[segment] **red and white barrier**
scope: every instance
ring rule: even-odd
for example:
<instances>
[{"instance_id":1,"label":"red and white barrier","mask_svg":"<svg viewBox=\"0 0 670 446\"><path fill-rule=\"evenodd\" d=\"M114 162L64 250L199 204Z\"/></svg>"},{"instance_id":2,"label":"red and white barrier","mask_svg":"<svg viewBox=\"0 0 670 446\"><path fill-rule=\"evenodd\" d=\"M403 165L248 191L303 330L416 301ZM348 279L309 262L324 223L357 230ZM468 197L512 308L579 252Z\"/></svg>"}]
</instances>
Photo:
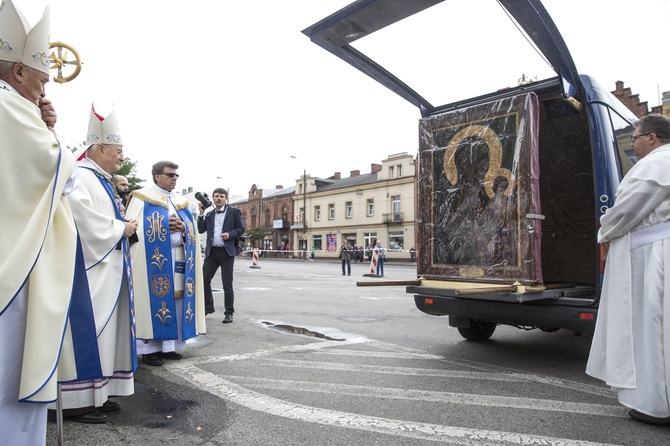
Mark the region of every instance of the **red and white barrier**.
<instances>
[{"instance_id":1,"label":"red and white barrier","mask_svg":"<svg viewBox=\"0 0 670 446\"><path fill-rule=\"evenodd\" d=\"M372 251L370 266L370 270L368 274L364 274L364 276L377 276L377 271L376 273L379 256L379 252L378 248L375 247Z\"/></svg>"},{"instance_id":2,"label":"red and white barrier","mask_svg":"<svg viewBox=\"0 0 670 446\"><path fill-rule=\"evenodd\" d=\"M260 266L258 266L258 249L254 249L253 252L253 257L252 266L251 264L250 268L260 269Z\"/></svg>"}]
</instances>

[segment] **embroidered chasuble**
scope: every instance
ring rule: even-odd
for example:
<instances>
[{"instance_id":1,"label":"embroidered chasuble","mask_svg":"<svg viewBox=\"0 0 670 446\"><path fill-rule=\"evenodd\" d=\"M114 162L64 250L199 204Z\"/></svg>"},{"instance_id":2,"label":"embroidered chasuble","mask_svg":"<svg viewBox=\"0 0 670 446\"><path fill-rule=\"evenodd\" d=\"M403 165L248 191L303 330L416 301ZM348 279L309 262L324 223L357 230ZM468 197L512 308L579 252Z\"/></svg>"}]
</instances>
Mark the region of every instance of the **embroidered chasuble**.
<instances>
[{"instance_id":1,"label":"embroidered chasuble","mask_svg":"<svg viewBox=\"0 0 670 446\"><path fill-rule=\"evenodd\" d=\"M97 166L87 158L79 163L82 185L68 196L83 243L84 256L93 306L95 325L95 336L99 345L104 377L112 377L116 372L132 373L137 367L134 336L135 332L134 302L128 239L124 237L125 223L116 202L113 187L106 176L99 171Z\"/></svg>"},{"instance_id":2,"label":"embroidered chasuble","mask_svg":"<svg viewBox=\"0 0 670 446\"><path fill-rule=\"evenodd\" d=\"M178 340L177 317L182 319L182 340L186 340L205 332L204 293L202 278L202 257L196 223L188 205L188 201L173 193L168 194L155 186L151 186L132 192L126 211L126 218L137 218L139 242L131 247L137 323L137 339ZM174 211L184 223L186 228L182 236L170 234L169 216ZM183 298L183 313L176 314L175 299Z\"/></svg>"},{"instance_id":3,"label":"embroidered chasuble","mask_svg":"<svg viewBox=\"0 0 670 446\"><path fill-rule=\"evenodd\" d=\"M78 369L58 366L62 341L72 331L90 334L92 326L87 324L88 318L67 328L68 311L91 312L81 252L78 248L77 232L69 204L64 195L75 172L74 160L69 150L62 150L52 133L46 127L36 106L19 95L5 89L0 89L0 129L0 146L4 148L5 159L0 164L0 186L6 193L3 199L4 206L12 211L0 214L0 226L6 236L0 238L0 249L3 254L0 260L0 327L6 310L18 299L27 299L26 334L24 339L15 339L23 353L19 400L34 402L47 402L56 400L56 381L99 376L99 366L92 361ZM94 338L83 337L82 342L75 345L73 355L96 356ZM16 193L17 185L21 185L20 193Z\"/></svg>"}]
</instances>

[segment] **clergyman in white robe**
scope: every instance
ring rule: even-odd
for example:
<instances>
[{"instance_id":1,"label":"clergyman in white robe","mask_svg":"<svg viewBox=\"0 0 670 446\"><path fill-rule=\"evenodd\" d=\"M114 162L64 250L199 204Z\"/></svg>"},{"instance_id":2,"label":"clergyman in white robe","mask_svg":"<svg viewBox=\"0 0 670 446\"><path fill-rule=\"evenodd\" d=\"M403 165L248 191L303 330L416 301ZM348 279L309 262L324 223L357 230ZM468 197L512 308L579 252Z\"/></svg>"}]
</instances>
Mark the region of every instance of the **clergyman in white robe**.
<instances>
[{"instance_id":1,"label":"clergyman in white robe","mask_svg":"<svg viewBox=\"0 0 670 446\"><path fill-rule=\"evenodd\" d=\"M670 283L665 279L670 279L670 228L666 222L670 222L670 143L654 149L633 166L617 188L615 205L602 216L599 243L610 242L598 318L586 371L589 375L601 379L617 391L619 400L623 405L647 415L658 418L670 418ZM644 240L639 237L645 232L652 235Z\"/></svg>"},{"instance_id":2,"label":"clergyman in white robe","mask_svg":"<svg viewBox=\"0 0 670 446\"><path fill-rule=\"evenodd\" d=\"M121 244L126 226L123 220L118 219L117 203L109 191L113 191L111 184L108 191L100 180L107 182L112 177L92 160L85 158L79 162L79 170L82 183L68 197L81 238L94 315L103 379L87 380L62 384L62 409L101 407L110 396L128 396L134 393L133 373L136 361L131 315L131 307L124 254Z\"/></svg>"},{"instance_id":3,"label":"clergyman in white robe","mask_svg":"<svg viewBox=\"0 0 670 446\"><path fill-rule=\"evenodd\" d=\"M76 164L69 150L61 148L55 137L42 120L37 106L21 96L7 84L0 82L0 144L4 156L0 165L0 188L5 212L1 213L0 262L0 431L3 445L44 444L46 435L46 403L56 400L57 367L72 294L78 233L65 195L77 184Z\"/></svg>"}]
</instances>

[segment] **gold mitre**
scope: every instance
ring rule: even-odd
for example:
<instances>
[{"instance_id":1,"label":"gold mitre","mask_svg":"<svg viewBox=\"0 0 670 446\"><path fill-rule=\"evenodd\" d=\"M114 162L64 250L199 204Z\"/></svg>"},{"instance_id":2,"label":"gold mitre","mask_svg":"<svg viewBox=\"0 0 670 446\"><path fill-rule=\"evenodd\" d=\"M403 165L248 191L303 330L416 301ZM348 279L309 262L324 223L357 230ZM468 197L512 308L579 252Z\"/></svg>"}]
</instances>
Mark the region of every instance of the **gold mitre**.
<instances>
[{"instance_id":1,"label":"gold mitre","mask_svg":"<svg viewBox=\"0 0 670 446\"><path fill-rule=\"evenodd\" d=\"M49 7L46 8L42 17L32 29L26 18L14 5L12 0L0 0L0 60L19 63L48 74L50 69L49 52L49 30L50 26Z\"/></svg>"}]
</instances>

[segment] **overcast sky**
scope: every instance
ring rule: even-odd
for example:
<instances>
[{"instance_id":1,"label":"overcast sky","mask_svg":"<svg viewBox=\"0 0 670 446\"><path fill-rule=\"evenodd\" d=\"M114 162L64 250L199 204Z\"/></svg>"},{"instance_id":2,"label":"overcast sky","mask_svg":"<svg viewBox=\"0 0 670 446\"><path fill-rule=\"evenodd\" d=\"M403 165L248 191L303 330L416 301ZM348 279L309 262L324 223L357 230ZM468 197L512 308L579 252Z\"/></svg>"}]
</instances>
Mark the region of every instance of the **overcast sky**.
<instances>
[{"instance_id":1,"label":"overcast sky","mask_svg":"<svg viewBox=\"0 0 670 446\"><path fill-rule=\"evenodd\" d=\"M85 63L80 76L68 84L49 83L46 94L54 103L59 116L57 130L62 143L76 147L85 137L91 102L105 116L115 105L128 157L137 162L138 176L149 181L151 164L166 158L181 165L178 189L189 187L209 192L218 185L229 188L232 195L246 196L253 183L262 188L293 185L305 169L312 176L327 177L338 171L345 177L353 170L370 173L370 165L398 152L417 153L419 109L314 44L300 31L348 4L350 0L286 0L228 1L120 0L105 2L90 0L14 0L33 25L47 4L51 6L51 41L63 41L75 47ZM552 75L551 69L540 62L540 69L525 59L535 56L527 44L521 53L511 49L511 41L524 43L494 0L449 0L361 42L359 48L379 56L379 61L434 104L439 105L515 85L522 74L544 78ZM579 72L593 75L607 90L614 90L616 80L622 80L652 106L659 104L659 92L670 90L670 65L664 35L670 15L670 0L547 0L543 1L568 45ZM391 59L399 55L405 58L401 65ZM430 19L420 25L419 17Z\"/></svg>"}]
</instances>

